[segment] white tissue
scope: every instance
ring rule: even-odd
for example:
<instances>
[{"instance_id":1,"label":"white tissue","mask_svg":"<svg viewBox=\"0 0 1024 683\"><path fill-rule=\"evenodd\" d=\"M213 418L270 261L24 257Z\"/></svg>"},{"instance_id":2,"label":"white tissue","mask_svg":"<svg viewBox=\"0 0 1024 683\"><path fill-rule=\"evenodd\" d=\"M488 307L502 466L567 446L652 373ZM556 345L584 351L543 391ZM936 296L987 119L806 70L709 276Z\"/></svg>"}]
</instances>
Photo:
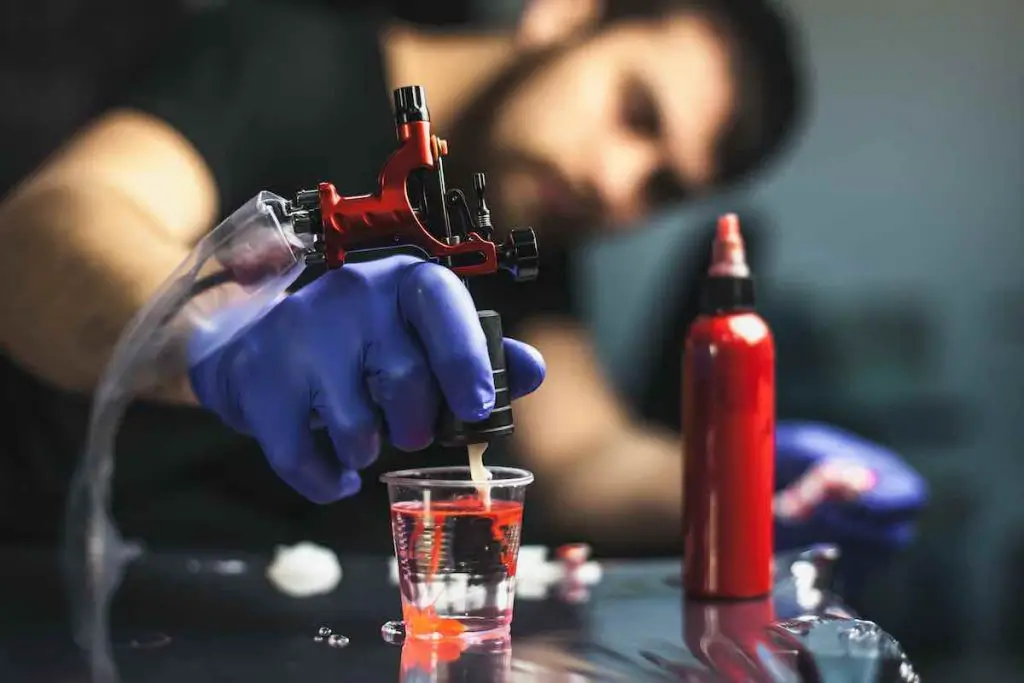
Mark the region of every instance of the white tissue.
<instances>
[{"instance_id":1,"label":"white tissue","mask_svg":"<svg viewBox=\"0 0 1024 683\"><path fill-rule=\"evenodd\" d=\"M327 594L334 590L339 584L342 578L342 569L335 552L306 541L291 547L278 545L273 560L267 570L267 577L278 590L291 597L304 598Z\"/></svg>"}]
</instances>

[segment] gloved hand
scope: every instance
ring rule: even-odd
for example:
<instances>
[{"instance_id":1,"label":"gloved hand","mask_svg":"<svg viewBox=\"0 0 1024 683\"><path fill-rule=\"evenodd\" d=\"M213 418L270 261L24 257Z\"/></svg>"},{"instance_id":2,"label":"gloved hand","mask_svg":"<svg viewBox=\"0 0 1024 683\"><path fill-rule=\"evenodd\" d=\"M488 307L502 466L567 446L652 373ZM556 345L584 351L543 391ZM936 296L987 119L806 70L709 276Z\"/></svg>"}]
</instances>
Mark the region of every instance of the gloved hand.
<instances>
[{"instance_id":1,"label":"gloved hand","mask_svg":"<svg viewBox=\"0 0 1024 683\"><path fill-rule=\"evenodd\" d=\"M848 432L824 424L801 422L779 422L776 432L776 547L780 550L799 548L818 543L835 543L844 548L869 548L876 551L889 551L901 548L912 539L916 517L927 501L927 488L923 479L894 453Z\"/></svg>"},{"instance_id":2,"label":"gloved hand","mask_svg":"<svg viewBox=\"0 0 1024 683\"><path fill-rule=\"evenodd\" d=\"M190 368L190 379L199 403L218 414L229 426L258 440L274 472L300 493L316 503L329 503L356 493L361 485L358 471L370 465L379 454L384 423L392 445L408 452L429 446L443 399L464 422L486 419L494 405L494 384L485 340L471 296L458 277L446 268L408 256L396 256L332 270L281 302L231 342ZM530 346L506 338L505 345L511 396L516 399L537 389L546 371L540 354ZM315 417L325 425L334 446L333 454L316 448L311 419ZM215 330L196 333L217 335Z\"/></svg>"}]
</instances>

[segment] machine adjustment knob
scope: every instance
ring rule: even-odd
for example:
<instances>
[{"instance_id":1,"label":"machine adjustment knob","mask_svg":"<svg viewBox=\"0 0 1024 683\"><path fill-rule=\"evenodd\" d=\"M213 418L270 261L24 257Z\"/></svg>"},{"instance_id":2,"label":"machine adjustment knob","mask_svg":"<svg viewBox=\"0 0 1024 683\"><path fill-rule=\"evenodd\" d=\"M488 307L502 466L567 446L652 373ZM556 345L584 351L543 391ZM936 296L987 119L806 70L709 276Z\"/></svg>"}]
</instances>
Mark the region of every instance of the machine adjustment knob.
<instances>
[{"instance_id":1,"label":"machine adjustment knob","mask_svg":"<svg viewBox=\"0 0 1024 683\"><path fill-rule=\"evenodd\" d=\"M318 189L312 189L310 190L301 190L296 193L294 204L299 208L308 210L318 208L320 202Z\"/></svg>"},{"instance_id":2,"label":"machine adjustment knob","mask_svg":"<svg viewBox=\"0 0 1024 683\"><path fill-rule=\"evenodd\" d=\"M429 115L426 102L425 89L421 86L404 86L393 91L393 95L395 119L397 125L421 121L429 121Z\"/></svg>"},{"instance_id":3,"label":"machine adjustment knob","mask_svg":"<svg viewBox=\"0 0 1024 683\"><path fill-rule=\"evenodd\" d=\"M527 282L537 278L539 267L539 252L535 231L531 228L512 230L502 245L498 258L500 268L509 272L517 282Z\"/></svg>"}]
</instances>

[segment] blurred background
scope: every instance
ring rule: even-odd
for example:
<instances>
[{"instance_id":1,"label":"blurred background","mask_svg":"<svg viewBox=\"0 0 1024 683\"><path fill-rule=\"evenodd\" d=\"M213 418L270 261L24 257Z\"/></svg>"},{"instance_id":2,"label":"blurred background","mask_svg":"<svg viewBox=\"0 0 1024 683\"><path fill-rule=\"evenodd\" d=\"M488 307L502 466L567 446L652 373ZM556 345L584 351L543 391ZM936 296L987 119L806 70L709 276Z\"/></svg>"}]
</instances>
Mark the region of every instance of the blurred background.
<instances>
[{"instance_id":1,"label":"blurred background","mask_svg":"<svg viewBox=\"0 0 1024 683\"><path fill-rule=\"evenodd\" d=\"M648 374L643 349L666 329L681 293L673 284L674 257L693 233L723 209L734 210L771 234L770 254L760 273L767 303L783 316L799 310L800 325L775 329L797 346L803 334L815 336L824 356L809 368L784 373L786 401L845 417L845 423L895 449L928 479L934 498L913 549L871 586L864 610L902 641L927 680L986 680L1024 667L1012 658L1024 632L1024 506L1020 491L1024 475L1024 269L1024 8L1021 0L901 0L786 0L799 23L813 77L813 111L795 149L766 176L729 194L656 216L653 228L593 245L575 276L584 285L602 360L622 392L639 393L638 379ZM0 6L0 188L4 193L76 128L100 111L130 70L177 22L209 0L132 2L128 0L8 0ZM395 12L413 21L502 24L514 20L519 2L466 1L429 3L393 2Z\"/></svg>"},{"instance_id":2,"label":"blurred background","mask_svg":"<svg viewBox=\"0 0 1024 683\"><path fill-rule=\"evenodd\" d=\"M913 550L873 586L867 612L899 637L916 661L949 659L940 666L925 666L925 680L994 680L1024 679L1024 662L1007 662L992 669L953 667L966 651L1015 653L1024 636L1024 506L1019 495L1024 448L1024 273L1019 264L1024 252L1024 6L1016 0L949 1L789 0L801 25L813 77L814 111L796 150L764 180L731 197L717 198L714 208L746 208L773 228L769 271L760 273L774 300L801 307L828 354L829 379L785 373L783 382L804 381L806 386L779 387L804 402L844 414L845 421L898 451L929 480L933 498ZM603 355L621 386L631 391L633 349L663 318L651 302L665 300L673 250L665 246L686 236L677 227L680 221L708 219L694 207L656 219L659 229L593 248L584 273L593 299L617 299L615 310L633 312L634 321L595 319ZM657 265L639 277L634 265L640 260Z\"/></svg>"}]
</instances>

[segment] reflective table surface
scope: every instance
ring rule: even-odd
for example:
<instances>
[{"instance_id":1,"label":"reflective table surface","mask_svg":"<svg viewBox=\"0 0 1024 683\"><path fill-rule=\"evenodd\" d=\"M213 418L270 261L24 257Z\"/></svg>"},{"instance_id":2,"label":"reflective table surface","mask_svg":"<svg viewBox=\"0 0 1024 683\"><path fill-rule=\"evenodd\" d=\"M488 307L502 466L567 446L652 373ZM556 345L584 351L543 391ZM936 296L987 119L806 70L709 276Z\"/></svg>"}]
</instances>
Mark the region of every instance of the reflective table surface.
<instances>
[{"instance_id":1,"label":"reflective table surface","mask_svg":"<svg viewBox=\"0 0 1024 683\"><path fill-rule=\"evenodd\" d=\"M399 597L384 558L340 557L343 579L331 593L311 598L293 598L277 590L266 575L270 557L189 553L147 553L132 563L112 605L110 639L122 683L277 683L287 681L344 683L350 681L493 682L701 681L794 683L801 681L910 683L919 680L898 644L873 623L856 619L829 588L836 550L822 546L776 559L776 590L772 599L718 604L685 602L679 585L679 561L602 561L602 579L588 590L565 582L550 586L547 595L518 596L511 636L476 642L453 641L390 643L381 638L381 625L399 616ZM84 657L73 643L63 589L54 552L0 551L0 681L15 683L86 683L89 679Z\"/></svg>"}]
</instances>

